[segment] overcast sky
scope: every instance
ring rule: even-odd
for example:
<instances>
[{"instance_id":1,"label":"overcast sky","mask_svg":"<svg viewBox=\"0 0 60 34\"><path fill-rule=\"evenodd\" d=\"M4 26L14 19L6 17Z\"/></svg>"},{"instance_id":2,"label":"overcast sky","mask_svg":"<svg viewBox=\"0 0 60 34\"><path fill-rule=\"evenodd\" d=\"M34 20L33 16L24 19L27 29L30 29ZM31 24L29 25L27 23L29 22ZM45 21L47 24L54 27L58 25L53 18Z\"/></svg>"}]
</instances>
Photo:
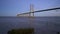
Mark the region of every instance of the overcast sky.
<instances>
[{"instance_id":1,"label":"overcast sky","mask_svg":"<svg viewBox=\"0 0 60 34\"><path fill-rule=\"evenodd\" d=\"M0 16L16 16L16 14L26 12L28 12L30 8L30 4L33 4L34 6L34 10L41 10L51 8L60 7L60 0L0 0ZM59 13L60 15L60 11L59 9L57 13L55 10L53 11L46 12L36 13L35 16L60 16Z\"/></svg>"}]
</instances>

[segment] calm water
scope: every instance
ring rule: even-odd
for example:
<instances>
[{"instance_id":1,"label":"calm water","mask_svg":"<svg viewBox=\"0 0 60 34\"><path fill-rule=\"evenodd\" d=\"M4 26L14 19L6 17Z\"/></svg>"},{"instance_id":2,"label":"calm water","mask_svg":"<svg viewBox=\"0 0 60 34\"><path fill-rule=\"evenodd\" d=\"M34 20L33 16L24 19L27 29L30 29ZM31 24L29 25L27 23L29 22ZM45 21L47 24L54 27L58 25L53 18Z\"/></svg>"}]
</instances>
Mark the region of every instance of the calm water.
<instances>
[{"instance_id":1,"label":"calm water","mask_svg":"<svg viewBox=\"0 0 60 34\"><path fill-rule=\"evenodd\" d=\"M12 29L21 28L28 28L32 27L35 28L35 34L57 34L57 32L60 32L60 17L37 17L33 18L23 17L0 17L0 34L7 34L8 31Z\"/></svg>"}]
</instances>

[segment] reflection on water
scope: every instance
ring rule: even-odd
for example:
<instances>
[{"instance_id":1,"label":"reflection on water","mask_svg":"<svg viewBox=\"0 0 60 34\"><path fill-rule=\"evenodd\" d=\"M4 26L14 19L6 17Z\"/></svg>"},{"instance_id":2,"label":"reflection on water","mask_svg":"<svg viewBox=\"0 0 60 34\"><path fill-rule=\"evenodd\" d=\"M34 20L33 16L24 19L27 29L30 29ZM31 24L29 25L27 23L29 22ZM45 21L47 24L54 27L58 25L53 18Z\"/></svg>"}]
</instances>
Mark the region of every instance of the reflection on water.
<instances>
[{"instance_id":1,"label":"reflection on water","mask_svg":"<svg viewBox=\"0 0 60 34\"><path fill-rule=\"evenodd\" d=\"M26 17L0 17L0 34L7 34L8 31L12 29L21 28L28 28L33 27L35 30L35 34L57 34L55 33L60 32L60 17L37 17L30 19Z\"/></svg>"}]
</instances>

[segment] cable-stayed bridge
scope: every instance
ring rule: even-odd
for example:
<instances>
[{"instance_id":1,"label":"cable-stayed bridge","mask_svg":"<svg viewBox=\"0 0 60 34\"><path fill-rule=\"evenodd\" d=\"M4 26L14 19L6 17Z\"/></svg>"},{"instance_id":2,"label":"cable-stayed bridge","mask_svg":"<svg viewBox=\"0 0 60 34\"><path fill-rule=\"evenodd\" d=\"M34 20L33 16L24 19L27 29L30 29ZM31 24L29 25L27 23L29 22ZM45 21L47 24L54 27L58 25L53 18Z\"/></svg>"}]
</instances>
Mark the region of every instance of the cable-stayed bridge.
<instances>
[{"instance_id":1,"label":"cable-stayed bridge","mask_svg":"<svg viewBox=\"0 0 60 34\"><path fill-rule=\"evenodd\" d=\"M56 12L59 8L60 10L60 7L56 7L58 8L53 8L42 10L34 11L32 7L31 10L32 11L25 13L17 14L17 16L34 16L34 13L41 12L47 11L56 10Z\"/></svg>"}]
</instances>

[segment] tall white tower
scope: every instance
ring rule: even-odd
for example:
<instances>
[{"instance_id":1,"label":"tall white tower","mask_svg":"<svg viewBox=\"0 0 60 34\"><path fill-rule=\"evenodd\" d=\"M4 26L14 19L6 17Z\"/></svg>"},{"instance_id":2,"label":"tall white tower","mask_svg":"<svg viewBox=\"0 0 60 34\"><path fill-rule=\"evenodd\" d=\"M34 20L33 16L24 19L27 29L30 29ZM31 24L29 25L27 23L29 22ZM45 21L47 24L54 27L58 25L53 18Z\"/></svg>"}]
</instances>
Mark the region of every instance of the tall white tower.
<instances>
[{"instance_id":1,"label":"tall white tower","mask_svg":"<svg viewBox=\"0 0 60 34\"><path fill-rule=\"evenodd\" d=\"M34 21L34 13L30 13L29 15L30 17L29 21L30 27L34 28L32 27L34 27L33 23L34 23L33 19ZM30 12L34 12L34 5L32 4L30 4Z\"/></svg>"},{"instance_id":2,"label":"tall white tower","mask_svg":"<svg viewBox=\"0 0 60 34\"><path fill-rule=\"evenodd\" d=\"M34 12L34 5L32 4L30 4L30 12ZM30 13L30 16L34 16L34 13Z\"/></svg>"}]
</instances>

